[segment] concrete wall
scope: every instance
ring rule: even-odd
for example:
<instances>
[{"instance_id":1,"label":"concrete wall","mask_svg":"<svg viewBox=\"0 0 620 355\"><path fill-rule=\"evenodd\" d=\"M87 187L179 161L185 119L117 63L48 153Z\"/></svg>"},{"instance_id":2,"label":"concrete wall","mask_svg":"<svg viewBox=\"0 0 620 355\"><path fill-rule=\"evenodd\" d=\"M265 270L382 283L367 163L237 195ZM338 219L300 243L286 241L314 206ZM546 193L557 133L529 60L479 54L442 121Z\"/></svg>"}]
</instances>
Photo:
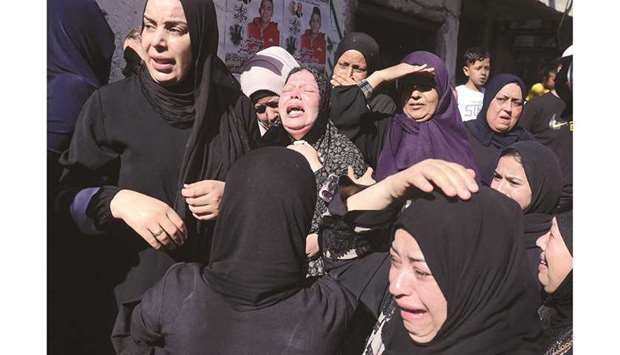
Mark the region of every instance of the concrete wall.
<instances>
[{"instance_id":1,"label":"concrete wall","mask_svg":"<svg viewBox=\"0 0 620 355\"><path fill-rule=\"evenodd\" d=\"M442 24L438 32L436 52L445 60L452 78L456 65L457 45L461 0L366 0L378 5L438 22ZM126 35L132 28L140 26L143 7L146 0L97 0L100 6L107 14L108 21L115 35L116 50L113 59L110 81L116 81L124 78L121 72L125 63L122 57L122 43ZM334 52L340 40L342 34L354 30L354 16L360 0L332 0L334 11L331 17L332 22L331 31L326 31L328 36L328 64L331 64ZM214 0L218 14L219 34L219 56L223 58L222 51L224 44L224 22L219 14L225 14L226 0Z\"/></svg>"},{"instance_id":2,"label":"concrete wall","mask_svg":"<svg viewBox=\"0 0 620 355\"><path fill-rule=\"evenodd\" d=\"M111 82L123 79L122 70L125 64L122 54L122 43L127 33L133 28L140 26L145 0L96 0L101 8L106 12L108 22L115 34L115 39L116 49L113 57L111 74L110 79ZM336 16L331 16L332 23L331 31L326 31L328 36L328 50L327 54L330 63L334 52L340 40L340 35L337 30L338 27L341 32L349 32L352 28L353 19L347 14L354 13L357 0L335 0L333 4ZM226 0L214 0L214 2L218 16L219 37L218 56L223 57L224 39L225 29L223 20L226 7Z\"/></svg>"},{"instance_id":3,"label":"concrete wall","mask_svg":"<svg viewBox=\"0 0 620 355\"><path fill-rule=\"evenodd\" d=\"M122 43L127 33L132 29L141 25L142 12L144 7L144 0L96 0L100 7L106 12L108 22L115 34L115 41L116 49L113 57L110 81L116 81L123 78L122 69L125 64L122 54Z\"/></svg>"}]
</instances>

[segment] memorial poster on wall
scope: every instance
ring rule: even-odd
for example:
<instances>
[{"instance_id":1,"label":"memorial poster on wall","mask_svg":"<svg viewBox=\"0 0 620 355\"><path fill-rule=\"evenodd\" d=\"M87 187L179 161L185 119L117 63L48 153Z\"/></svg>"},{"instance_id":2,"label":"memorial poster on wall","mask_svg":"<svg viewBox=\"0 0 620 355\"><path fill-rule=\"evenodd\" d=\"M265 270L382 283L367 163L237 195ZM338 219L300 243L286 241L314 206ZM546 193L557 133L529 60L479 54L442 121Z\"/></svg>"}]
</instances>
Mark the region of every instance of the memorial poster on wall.
<instances>
[{"instance_id":1,"label":"memorial poster on wall","mask_svg":"<svg viewBox=\"0 0 620 355\"><path fill-rule=\"evenodd\" d=\"M226 5L225 23L224 60L229 69L234 73L240 73L241 68L246 59L258 51L271 46L280 46L284 48L296 58L298 62L312 65L321 70L325 70L327 46L327 34L330 30L331 24L329 4L329 0L227 0Z\"/></svg>"}]
</instances>

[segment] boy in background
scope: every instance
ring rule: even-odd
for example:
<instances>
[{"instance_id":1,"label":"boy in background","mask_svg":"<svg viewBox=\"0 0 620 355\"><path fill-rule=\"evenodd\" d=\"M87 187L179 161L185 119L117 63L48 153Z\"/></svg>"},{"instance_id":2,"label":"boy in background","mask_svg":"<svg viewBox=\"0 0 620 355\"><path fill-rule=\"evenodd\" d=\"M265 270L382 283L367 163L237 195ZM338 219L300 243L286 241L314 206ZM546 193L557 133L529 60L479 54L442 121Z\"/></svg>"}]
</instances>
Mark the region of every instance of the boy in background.
<instances>
[{"instance_id":1,"label":"boy in background","mask_svg":"<svg viewBox=\"0 0 620 355\"><path fill-rule=\"evenodd\" d=\"M484 92L484 86L488 80L490 73L491 60L489 52L485 49L480 47L473 47L466 50L464 54L464 62L463 71L468 80L464 85L456 86L458 106L463 121L475 119L482 107Z\"/></svg>"}]
</instances>

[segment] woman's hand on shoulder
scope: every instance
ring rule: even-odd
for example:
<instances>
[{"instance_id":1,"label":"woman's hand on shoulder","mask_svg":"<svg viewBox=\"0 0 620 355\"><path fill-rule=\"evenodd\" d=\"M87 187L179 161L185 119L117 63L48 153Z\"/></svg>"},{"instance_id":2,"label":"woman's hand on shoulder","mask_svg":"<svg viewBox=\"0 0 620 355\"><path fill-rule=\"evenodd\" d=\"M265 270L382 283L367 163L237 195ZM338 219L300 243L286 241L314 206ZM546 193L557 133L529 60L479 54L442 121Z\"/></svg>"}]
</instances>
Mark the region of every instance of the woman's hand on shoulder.
<instances>
[{"instance_id":1,"label":"woman's hand on shoulder","mask_svg":"<svg viewBox=\"0 0 620 355\"><path fill-rule=\"evenodd\" d=\"M126 189L123 189L114 196L110 204L110 209L114 218L122 220L145 240L152 247L158 251L162 246L173 249L183 244L187 239L187 230L181 217L168 205L160 200L138 192Z\"/></svg>"},{"instance_id":2,"label":"woman's hand on shoulder","mask_svg":"<svg viewBox=\"0 0 620 355\"><path fill-rule=\"evenodd\" d=\"M311 145L304 141L296 141L295 143L287 146L287 148L295 151L303 155L309 163L311 168L313 172L317 172L323 166L320 160L319 153Z\"/></svg>"},{"instance_id":3,"label":"woman's hand on shoulder","mask_svg":"<svg viewBox=\"0 0 620 355\"><path fill-rule=\"evenodd\" d=\"M199 220L212 220L217 218L220 212L219 208L225 189L225 183L217 180L203 180L190 184L186 184L181 191L182 195L189 207L189 209L194 217Z\"/></svg>"}]
</instances>

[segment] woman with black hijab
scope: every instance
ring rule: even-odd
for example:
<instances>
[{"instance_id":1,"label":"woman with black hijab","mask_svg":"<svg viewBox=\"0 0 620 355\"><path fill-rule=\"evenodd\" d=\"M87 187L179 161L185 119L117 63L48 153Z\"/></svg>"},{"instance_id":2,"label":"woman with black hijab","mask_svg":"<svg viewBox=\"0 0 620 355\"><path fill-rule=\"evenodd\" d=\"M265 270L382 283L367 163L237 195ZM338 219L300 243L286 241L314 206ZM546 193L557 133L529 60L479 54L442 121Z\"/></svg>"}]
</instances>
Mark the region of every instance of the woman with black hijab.
<instances>
[{"instance_id":1,"label":"woman with black hijab","mask_svg":"<svg viewBox=\"0 0 620 355\"><path fill-rule=\"evenodd\" d=\"M476 119L468 121L465 124L468 139L479 169L481 181L486 185L490 184L498 154L504 148L514 143L525 140L534 140L533 136L525 129L517 125L519 119L523 111L524 98L527 92L524 82L517 76L510 74L499 74L492 77L486 87L483 100L483 105Z\"/></svg>"},{"instance_id":2,"label":"woman with black hijab","mask_svg":"<svg viewBox=\"0 0 620 355\"><path fill-rule=\"evenodd\" d=\"M521 211L513 201L491 189L483 187L466 201L447 197L439 192L427 194L415 193L413 203L401 213L393 228L396 230L390 250L391 258L364 289L360 298L364 305L378 319L363 354L489 354L510 353L537 354L538 347L535 341L541 330L536 311L539 304L534 280L529 276L521 240L522 232ZM369 205L368 197L378 197L376 192L380 189L388 200L400 195L393 193L396 179L392 177L349 198L346 203L351 210L340 217L334 214L322 235L322 245L337 247L322 251L328 254L336 252L338 243L329 240L342 238L344 234L354 235L353 228L363 227L377 236L392 229L389 219L376 211L359 211L361 204ZM341 284L352 290L360 289L359 275L349 274L337 279ZM371 254L358 261L363 264L377 257Z\"/></svg>"},{"instance_id":3,"label":"woman with black hijab","mask_svg":"<svg viewBox=\"0 0 620 355\"><path fill-rule=\"evenodd\" d=\"M101 342L109 341L109 333L93 331L101 337L87 337L82 326L86 324L97 326L96 311L85 315L76 298L82 300L97 297L96 283L82 282L78 285L76 279L84 280L92 275L87 258L74 252L76 245L80 238L70 225L61 220L53 208L54 194L62 169L58 161L60 154L69 146L77 118L84 103L95 90L108 82L112 57L114 50L114 35L107 22L102 11L94 0L49 0L47 8L47 207L48 245L47 264L49 272L48 283L48 309L49 349L50 353L74 354L93 353L92 348L101 348Z\"/></svg>"},{"instance_id":4,"label":"woman with black hijab","mask_svg":"<svg viewBox=\"0 0 620 355\"><path fill-rule=\"evenodd\" d=\"M315 207L316 193L315 176L303 156L288 149L277 147L266 147L249 153L235 164L228 175L220 214L213 236L210 264L179 263L171 267L161 281L145 293L140 303L121 312L113 337L118 352L133 354L334 354L355 307L356 295L344 289L332 278L331 271L313 283L306 279L305 245ZM371 274L381 265L382 259L378 259L365 270ZM340 270L346 274L352 269Z\"/></svg>"},{"instance_id":5,"label":"woman with black hijab","mask_svg":"<svg viewBox=\"0 0 620 355\"><path fill-rule=\"evenodd\" d=\"M281 125L272 127L262 138L263 144L267 146L290 146L307 157L315 174L318 198L309 237L309 248L308 253L311 258L309 276L317 276L322 274L322 263L318 256L317 234L320 222L327 209L327 204L331 201L339 176L347 174L348 168L352 167L353 171L358 177L363 175L366 170L366 165L360 152L350 140L340 132L329 119L330 88L325 76L312 67L303 65L291 70L285 82L279 101L279 106Z\"/></svg>"},{"instance_id":6,"label":"woman with black hijab","mask_svg":"<svg viewBox=\"0 0 620 355\"><path fill-rule=\"evenodd\" d=\"M142 43L148 58L138 74L99 89L87 101L80 115L70 148L62 155L60 162L66 168L61 181L63 186L56 199L57 208L72 219L82 232L105 235L92 238L92 256L99 265L102 283L108 282L113 286L117 306L139 299L144 291L153 285L176 260L207 260L211 234L227 172L234 162L253 147L259 136L251 103L240 91L239 85L216 55L218 40L216 14L213 2L205 0L148 0L145 7L142 34Z\"/></svg>"},{"instance_id":7,"label":"woman with black hijab","mask_svg":"<svg viewBox=\"0 0 620 355\"><path fill-rule=\"evenodd\" d=\"M538 277L548 296L539 312L543 323L543 335L539 341L547 355L572 354L573 303L572 258L573 251L572 242L572 211L555 216L551 229L548 233L540 237L537 242L542 251L540 258L539 272Z\"/></svg>"},{"instance_id":8,"label":"woman with black hijab","mask_svg":"<svg viewBox=\"0 0 620 355\"><path fill-rule=\"evenodd\" d=\"M388 94L377 90L368 90L367 78L380 68L380 49L378 43L368 34L360 32L350 32L343 37L338 46L335 53L334 67L331 82L333 86L332 93L332 112L338 112L342 115L348 113L347 107L356 107L355 101L359 99L363 106L368 105L369 111L391 115L398 109L394 101ZM342 123L348 119L355 119L355 117L338 117Z\"/></svg>"},{"instance_id":9,"label":"woman with black hijab","mask_svg":"<svg viewBox=\"0 0 620 355\"><path fill-rule=\"evenodd\" d=\"M102 11L94 0L49 0L47 10L47 125L48 179L52 187L56 183L61 171L57 161L59 156L69 145L77 117L83 104L95 90L108 82L112 57L114 50L114 35L107 22Z\"/></svg>"},{"instance_id":10,"label":"woman with black hijab","mask_svg":"<svg viewBox=\"0 0 620 355\"><path fill-rule=\"evenodd\" d=\"M537 279L540 250L536 244L537 239L549 231L555 209L559 201L562 191L562 173L559 161L551 149L533 140L514 143L501 151L501 155L496 165L490 187L502 193L516 201L522 209L524 214L524 241L529 260L530 272Z\"/></svg>"}]
</instances>

